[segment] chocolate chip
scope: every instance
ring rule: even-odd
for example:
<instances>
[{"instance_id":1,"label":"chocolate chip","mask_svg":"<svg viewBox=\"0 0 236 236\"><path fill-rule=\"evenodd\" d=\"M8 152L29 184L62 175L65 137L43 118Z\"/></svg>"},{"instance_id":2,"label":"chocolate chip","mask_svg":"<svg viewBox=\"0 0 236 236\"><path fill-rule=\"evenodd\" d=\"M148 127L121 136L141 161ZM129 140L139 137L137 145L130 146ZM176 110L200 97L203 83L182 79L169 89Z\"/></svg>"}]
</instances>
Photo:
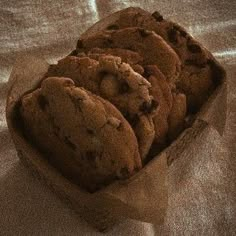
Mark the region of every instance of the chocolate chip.
<instances>
[{"instance_id":1,"label":"chocolate chip","mask_svg":"<svg viewBox=\"0 0 236 236\"><path fill-rule=\"evenodd\" d=\"M110 30L118 30L119 28L119 26L115 24L111 24L113 25L110 25L105 29Z\"/></svg>"},{"instance_id":2,"label":"chocolate chip","mask_svg":"<svg viewBox=\"0 0 236 236\"><path fill-rule=\"evenodd\" d=\"M157 11L155 11L152 15L155 19L156 21L160 22L164 20L162 15Z\"/></svg>"},{"instance_id":3,"label":"chocolate chip","mask_svg":"<svg viewBox=\"0 0 236 236\"><path fill-rule=\"evenodd\" d=\"M158 105L158 102L154 100L150 101L152 102L148 102L146 101L141 104L139 108L141 112L142 112L146 114L150 113L156 109Z\"/></svg>"},{"instance_id":4,"label":"chocolate chip","mask_svg":"<svg viewBox=\"0 0 236 236\"><path fill-rule=\"evenodd\" d=\"M132 127L134 127L138 124L139 120L139 116L136 114L133 116L131 116L129 112L123 112L122 114L124 115L125 119L129 122Z\"/></svg>"},{"instance_id":5,"label":"chocolate chip","mask_svg":"<svg viewBox=\"0 0 236 236\"><path fill-rule=\"evenodd\" d=\"M111 75L114 75L110 73L105 70L103 70L99 72L98 76L100 83L99 87L100 86L101 88L104 79L109 78L110 78ZM114 77L115 79L115 74Z\"/></svg>"},{"instance_id":6,"label":"chocolate chip","mask_svg":"<svg viewBox=\"0 0 236 236\"><path fill-rule=\"evenodd\" d=\"M129 86L126 82L125 82L121 84L119 89L119 93L122 94L129 92L130 87Z\"/></svg>"},{"instance_id":7,"label":"chocolate chip","mask_svg":"<svg viewBox=\"0 0 236 236\"><path fill-rule=\"evenodd\" d=\"M115 164L115 160L111 160L111 165L114 166Z\"/></svg>"},{"instance_id":8,"label":"chocolate chip","mask_svg":"<svg viewBox=\"0 0 236 236\"><path fill-rule=\"evenodd\" d=\"M25 126L26 124L24 122L23 115L22 117L22 112L24 112L24 107L22 105L22 101L21 99L16 102L14 110L12 116L12 121L14 128L18 128L16 129L22 132L23 136L27 138L28 136L27 127Z\"/></svg>"},{"instance_id":9,"label":"chocolate chip","mask_svg":"<svg viewBox=\"0 0 236 236\"><path fill-rule=\"evenodd\" d=\"M113 40L110 38L105 38L103 42L104 45L102 46L107 47L111 47L113 43Z\"/></svg>"},{"instance_id":10,"label":"chocolate chip","mask_svg":"<svg viewBox=\"0 0 236 236\"><path fill-rule=\"evenodd\" d=\"M83 48L83 41L79 39L77 42L77 48Z\"/></svg>"},{"instance_id":11,"label":"chocolate chip","mask_svg":"<svg viewBox=\"0 0 236 236\"><path fill-rule=\"evenodd\" d=\"M173 28L172 28L167 31L168 38L171 43L176 44L178 42L177 37L177 31Z\"/></svg>"},{"instance_id":12,"label":"chocolate chip","mask_svg":"<svg viewBox=\"0 0 236 236\"><path fill-rule=\"evenodd\" d=\"M127 121L130 121L132 118L129 112L127 111L123 111L122 113L124 117Z\"/></svg>"},{"instance_id":13,"label":"chocolate chip","mask_svg":"<svg viewBox=\"0 0 236 236\"><path fill-rule=\"evenodd\" d=\"M134 127L138 124L139 120L139 116L136 114L135 116L130 119L129 123L130 123L132 127Z\"/></svg>"},{"instance_id":14,"label":"chocolate chip","mask_svg":"<svg viewBox=\"0 0 236 236\"><path fill-rule=\"evenodd\" d=\"M103 72L103 70L99 72L99 77L102 79L110 74L108 72L104 70Z\"/></svg>"},{"instance_id":15,"label":"chocolate chip","mask_svg":"<svg viewBox=\"0 0 236 236\"><path fill-rule=\"evenodd\" d=\"M148 31L142 28L138 29L138 31L142 38L143 36L143 38L149 36L151 33L151 31Z\"/></svg>"},{"instance_id":16,"label":"chocolate chip","mask_svg":"<svg viewBox=\"0 0 236 236\"><path fill-rule=\"evenodd\" d=\"M87 151L85 155L87 160L93 162L96 160L96 156L97 156L95 152L93 151Z\"/></svg>"},{"instance_id":17,"label":"chocolate chip","mask_svg":"<svg viewBox=\"0 0 236 236\"><path fill-rule=\"evenodd\" d=\"M145 67L144 70L143 76L148 80L149 78L152 74L149 69Z\"/></svg>"},{"instance_id":18,"label":"chocolate chip","mask_svg":"<svg viewBox=\"0 0 236 236\"><path fill-rule=\"evenodd\" d=\"M135 174L136 173L140 171L140 167L137 167L137 165L134 169Z\"/></svg>"},{"instance_id":19,"label":"chocolate chip","mask_svg":"<svg viewBox=\"0 0 236 236\"><path fill-rule=\"evenodd\" d=\"M155 66L152 66L148 65L150 66L146 66L145 65L144 70L143 76L148 80L151 75L155 75L155 68L156 70Z\"/></svg>"},{"instance_id":20,"label":"chocolate chip","mask_svg":"<svg viewBox=\"0 0 236 236\"><path fill-rule=\"evenodd\" d=\"M38 100L39 107L44 111L46 107L49 103L47 99L46 100L45 96L41 95L39 95Z\"/></svg>"},{"instance_id":21,"label":"chocolate chip","mask_svg":"<svg viewBox=\"0 0 236 236\"><path fill-rule=\"evenodd\" d=\"M90 129L86 129L87 133L91 135L94 135L94 131Z\"/></svg>"},{"instance_id":22,"label":"chocolate chip","mask_svg":"<svg viewBox=\"0 0 236 236\"><path fill-rule=\"evenodd\" d=\"M69 137L65 136L64 139L65 144L69 146L71 149L76 150L76 145L69 140Z\"/></svg>"},{"instance_id":23,"label":"chocolate chip","mask_svg":"<svg viewBox=\"0 0 236 236\"><path fill-rule=\"evenodd\" d=\"M156 109L157 108L159 104L156 100L152 99L151 103L151 107L154 109Z\"/></svg>"},{"instance_id":24,"label":"chocolate chip","mask_svg":"<svg viewBox=\"0 0 236 236\"><path fill-rule=\"evenodd\" d=\"M187 32L183 31L184 30L179 30L180 34L182 37L186 37L187 36Z\"/></svg>"},{"instance_id":25,"label":"chocolate chip","mask_svg":"<svg viewBox=\"0 0 236 236\"><path fill-rule=\"evenodd\" d=\"M195 44L188 44L187 47L190 52L195 53L201 53L202 51L201 47L199 45Z\"/></svg>"}]
</instances>

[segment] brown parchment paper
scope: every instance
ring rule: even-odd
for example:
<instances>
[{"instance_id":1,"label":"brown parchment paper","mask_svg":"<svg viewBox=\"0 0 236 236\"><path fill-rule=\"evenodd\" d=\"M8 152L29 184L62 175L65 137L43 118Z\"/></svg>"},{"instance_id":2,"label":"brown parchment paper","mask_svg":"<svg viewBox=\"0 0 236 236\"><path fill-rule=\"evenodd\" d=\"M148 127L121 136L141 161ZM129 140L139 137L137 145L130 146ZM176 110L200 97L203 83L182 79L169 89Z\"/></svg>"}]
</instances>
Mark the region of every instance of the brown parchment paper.
<instances>
[{"instance_id":1,"label":"brown parchment paper","mask_svg":"<svg viewBox=\"0 0 236 236\"><path fill-rule=\"evenodd\" d=\"M31 56L17 59L8 82L9 91L6 110L8 127L16 147L19 156L25 165L31 169L37 176L45 181L51 188L92 226L101 231L109 229L115 224L127 218L148 222L157 225L163 224L168 204L168 195L166 183L167 172L168 168L167 163L182 156L188 147L196 148L195 140L205 131L206 127L211 126L218 127L218 119L223 122L219 127L224 128L226 105L224 101L226 98L226 93L223 88L225 81L219 87L205 106L204 110L196 120L191 128L187 129L174 143L146 165L140 172L128 180L124 181L117 181L105 188L93 194L88 193L82 190L77 186L71 183L66 179L55 169L48 164L39 151L29 144L22 134L20 129L16 124L17 117L15 113L16 104L20 97L27 91L35 88L41 80L47 71L49 64L44 60ZM221 100L221 109L219 113L215 104L219 102L219 96ZM214 116L220 116L213 120L208 118L214 115ZM197 146L198 149L203 147Z\"/></svg>"},{"instance_id":2,"label":"brown parchment paper","mask_svg":"<svg viewBox=\"0 0 236 236\"><path fill-rule=\"evenodd\" d=\"M228 107L226 127L222 138L212 127L203 125L201 133L190 142L186 137L185 141L187 146L168 169L167 177L168 199L167 213L163 224L154 228L149 224L128 220L114 228L108 235L235 235L236 203L235 133L236 129L235 122L236 107L235 92L235 64L235 5L233 0L199 1L133 1L61 1L42 3L27 0L17 1L7 1L3 0L0 4L1 19L0 24L0 102L0 207L0 229L2 235L100 235L80 221L75 214L57 199L56 195L49 192L47 187L35 178L32 178L18 160L6 126L5 113L6 82L15 59L19 54L22 59L22 52L28 51L33 55L40 55L50 60L56 60L68 54L73 48L79 35L87 28L99 19L113 12L129 6L138 6L150 11L159 10L165 16L183 25L200 41L223 63L228 75ZM222 109L215 104L216 109ZM172 146L181 144L177 142Z\"/></svg>"}]
</instances>

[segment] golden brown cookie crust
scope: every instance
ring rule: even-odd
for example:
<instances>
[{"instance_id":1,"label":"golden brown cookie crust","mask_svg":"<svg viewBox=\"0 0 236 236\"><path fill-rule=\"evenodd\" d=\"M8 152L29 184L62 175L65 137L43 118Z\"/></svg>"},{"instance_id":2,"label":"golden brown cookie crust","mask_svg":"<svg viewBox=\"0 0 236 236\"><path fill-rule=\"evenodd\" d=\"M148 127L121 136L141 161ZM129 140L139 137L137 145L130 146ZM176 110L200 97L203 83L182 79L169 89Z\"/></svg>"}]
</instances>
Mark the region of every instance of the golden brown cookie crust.
<instances>
[{"instance_id":1,"label":"golden brown cookie crust","mask_svg":"<svg viewBox=\"0 0 236 236\"><path fill-rule=\"evenodd\" d=\"M90 191L94 191L111 181L117 178L126 178L135 173L135 171L141 168L141 160L139 154L137 141L133 131L129 124L115 107L107 101L81 88L75 87L74 83L71 79L65 78L52 77L44 80L40 88L24 96L22 100L21 114L24 121L25 128L29 132L35 143L45 151L50 150L50 159L66 176Z\"/></svg>"},{"instance_id":2,"label":"golden brown cookie crust","mask_svg":"<svg viewBox=\"0 0 236 236\"><path fill-rule=\"evenodd\" d=\"M120 30L104 31L98 33L89 37L80 39L76 49L77 53L84 52L86 53L92 49L97 47L102 48L117 48L128 49L138 53L143 59L142 66L147 65L157 65L158 67L166 77L169 81L174 81L178 78L180 71L180 66L181 64L179 58L172 48L164 41L162 37L151 31L146 30L142 28L135 27L131 28L125 28Z\"/></svg>"},{"instance_id":3,"label":"golden brown cookie crust","mask_svg":"<svg viewBox=\"0 0 236 236\"><path fill-rule=\"evenodd\" d=\"M98 61L87 57L75 57L73 56L67 57L59 61L49 72L46 76L63 76L71 78L75 82L77 86L81 86L90 91L106 99L116 106L130 123L134 130L139 130L134 126L138 126L141 131L136 133L139 143L139 148L142 158L144 160L153 141L155 131L153 128L152 117L156 111L158 105L149 92L151 85L144 77L134 71L129 64L122 62L121 58L108 55L102 55L98 57ZM146 119L140 119L141 116L146 117Z\"/></svg>"},{"instance_id":4,"label":"golden brown cookie crust","mask_svg":"<svg viewBox=\"0 0 236 236\"><path fill-rule=\"evenodd\" d=\"M122 62L128 63L132 68L134 71L142 75L144 72L144 70L142 66L141 65L143 61L143 59L138 53L127 49L115 48L92 48L87 54L83 53L79 53L75 56L83 57L87 56L90 58L97 60L99 60L99 57L103 56L108 55L119 57L122 59Z\"/></svg>"},{"instance_id":5,"label":"golden brown cookie crust","mask_svg":"<svg viewBox=\"0 0 236 236\"><path fill-rule=\"evenodd\" d=\"M131 7L119 12L119 17L109 25L107 26L106 30L113 29L119 30L132 27L140 27L154 32L159 35L170 45L180 58L182 66L181 74L178 79L177 88L185 94L187 99L188 110L192 112L196 112L206 100L217 85L217 79L214 77L221 77L216 75L217 67L213 60L213 56L198 42L181 26L171 21L164 19L162 15L157 11L152 14L140 8L135 7Z\"/></svg>"}]
</instances>

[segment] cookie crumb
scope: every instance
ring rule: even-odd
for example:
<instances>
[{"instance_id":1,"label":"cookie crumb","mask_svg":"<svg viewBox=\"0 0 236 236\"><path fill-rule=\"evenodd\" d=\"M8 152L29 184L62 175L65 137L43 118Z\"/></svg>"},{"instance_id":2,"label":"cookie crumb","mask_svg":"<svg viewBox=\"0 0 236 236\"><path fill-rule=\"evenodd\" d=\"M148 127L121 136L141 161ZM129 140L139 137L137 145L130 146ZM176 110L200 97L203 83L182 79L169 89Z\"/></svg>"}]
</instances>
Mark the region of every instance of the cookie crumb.
<instances>
[{"instance_id":1,"label":"cookie crumb","mask_svg":"<svg viewBox=\"0 0 236 236\"><path fill-rule=\"evenodd\" d=\"M44 97L46 96L41 95L37 97L39 98L38 99L39 107L44 111L47 105L48 106L49 105L48 100Z\"/></svg>"},{"instance_id":2,"label":"cookie crumb","mask_svg":"<svg viewBox=\"0 0 236 236\"><path fill-rule=\"evenodd\" d=\"M155 11L152 15L155 19L156 21L160 22L164 20L163 16L157 11Z\"/></svg>"}]
</instances>

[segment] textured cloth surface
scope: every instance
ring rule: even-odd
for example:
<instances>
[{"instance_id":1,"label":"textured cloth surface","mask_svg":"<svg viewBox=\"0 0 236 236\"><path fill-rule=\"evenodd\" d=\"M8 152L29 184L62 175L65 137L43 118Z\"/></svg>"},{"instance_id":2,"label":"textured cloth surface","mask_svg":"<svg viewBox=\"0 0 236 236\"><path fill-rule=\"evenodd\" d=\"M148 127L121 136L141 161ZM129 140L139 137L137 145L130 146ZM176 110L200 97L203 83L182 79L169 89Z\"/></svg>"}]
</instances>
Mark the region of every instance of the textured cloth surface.
<instances>
[{"instance_id":1,"label":"textured cloth surface","mask_svg":"<svg viewBox=\"0 0 236 236\"><path fill-rule=\"evenodd\" d=\"M6 82L16 57L22 56L27 53L41 56L51 63L68 54L75 47L78 36L96 21L111 13L129 6L138 6L150 11L158 10L166 17L183 25L198 40L204 44L226 68L228 80L228 117L224 134L222 138L216 133L214 140L207 140L207 133L217 132L210 128L206 129L201 138L195 141L200 143L206 143L205 148L211 147L208 152L193 151L191 160L185 157L178 159L170 169L168 180L170 196L165 225L156 228L149 224L130 220L117 226L106 235L157 235L166 233L170 235L236 235L235 221L236 217L236 145L236 81L234 77L236 73L236 50L235 46L236 32L236 21L235 17L236 5L234 0L196 1L185 0L175 1L118 1L114 0L108 1L97 0L83 1L41 1L34 2L27 0L18 1L10 0L0 0L0 7L0 235L99 235L88 226L72 211L53 194L48 187L33 177L27 169L22 165L17 156L6 125L5 114L5 100L7 89ZM178 169L184 169L187 171L179 173Z\"/></svg>"}]
</instances>

